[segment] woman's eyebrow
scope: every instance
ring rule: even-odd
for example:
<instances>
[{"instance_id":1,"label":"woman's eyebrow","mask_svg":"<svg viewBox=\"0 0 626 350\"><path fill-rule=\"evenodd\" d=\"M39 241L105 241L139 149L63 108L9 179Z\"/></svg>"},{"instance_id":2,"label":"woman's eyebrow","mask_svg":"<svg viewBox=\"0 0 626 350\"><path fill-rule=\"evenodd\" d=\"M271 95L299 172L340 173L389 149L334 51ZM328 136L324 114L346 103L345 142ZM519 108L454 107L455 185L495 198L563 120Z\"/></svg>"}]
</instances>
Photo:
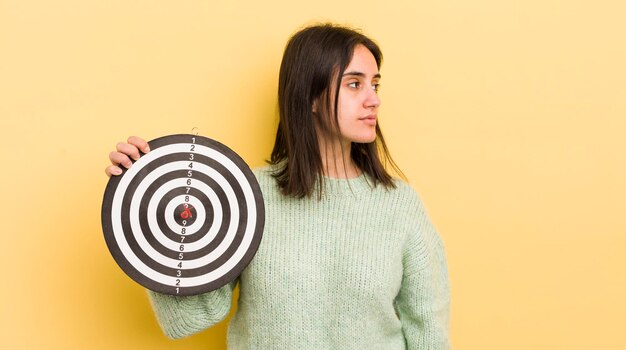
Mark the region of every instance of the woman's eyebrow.
<instances>
[{"instance_id":1,"label":"woman's eyebrow","mask_svg":"<svg viewBox=\"0 0 626 350\"><path fill-rule=\"evenodd\" d=\"M367 76L364 73L356 71L350 71L352 72L347 72L342 75L343 76L356 76L363 77ZM380 79L382 74L378 73L374 75L373 78L377 78Z\"/></svg>"}]
</instances>

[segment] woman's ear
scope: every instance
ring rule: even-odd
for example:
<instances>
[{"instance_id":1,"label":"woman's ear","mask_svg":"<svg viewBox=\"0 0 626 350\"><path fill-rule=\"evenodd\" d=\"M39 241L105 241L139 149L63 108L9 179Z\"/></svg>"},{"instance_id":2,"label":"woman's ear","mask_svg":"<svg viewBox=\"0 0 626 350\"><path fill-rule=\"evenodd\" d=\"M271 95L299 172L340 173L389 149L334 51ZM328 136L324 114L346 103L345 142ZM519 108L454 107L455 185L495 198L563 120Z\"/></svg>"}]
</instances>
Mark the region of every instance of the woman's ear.
<instances>
[{"instance_id":1,"label":"woman's ear","mask_svg":"<svg viewBox=\"0 0 626 350\"><path fill-rule=\"evenodd\" d=\"M318 112L318 104L319 98L313 101L312 108L312 112L315 114L319 113Z\"/></svg>"}]
</instances>

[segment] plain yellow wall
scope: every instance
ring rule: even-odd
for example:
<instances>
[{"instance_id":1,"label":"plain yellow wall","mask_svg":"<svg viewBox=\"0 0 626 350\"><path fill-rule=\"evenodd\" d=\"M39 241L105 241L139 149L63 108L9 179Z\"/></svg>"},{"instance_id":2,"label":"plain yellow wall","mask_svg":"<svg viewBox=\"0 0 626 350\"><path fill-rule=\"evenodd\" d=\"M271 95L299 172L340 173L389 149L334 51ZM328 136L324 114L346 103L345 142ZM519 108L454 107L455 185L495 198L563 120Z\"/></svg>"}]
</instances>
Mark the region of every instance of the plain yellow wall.
<instances>
[{"instance_id":1,"label":"plain yellow wall","mask_svg":"<svg viewBox=\"0 0 626 350\"><path fill-rule=\"evenodd\" d=\"M251 166L261 165L271 150L276 118L277 71L285 41L301 25L328 20L360 27L380 43L384 53L381 118L393 155L422 197L447 246L452 286L452 339L456 349L624 349L626 305L626 155L626 5L621 1L546 0L516 1L307 1L170 1L0 0L0 121L2 158L1 205L2 238L0 298L0 349L225 349L225 323L186 340L170 341L159 331L143 289L123 274L108 253L100 227L100 206L107 179L102 171L116 142L136 133L149 139L199 128L199 134L220 140L241 154Z\"/></svg>"}]
</instances>

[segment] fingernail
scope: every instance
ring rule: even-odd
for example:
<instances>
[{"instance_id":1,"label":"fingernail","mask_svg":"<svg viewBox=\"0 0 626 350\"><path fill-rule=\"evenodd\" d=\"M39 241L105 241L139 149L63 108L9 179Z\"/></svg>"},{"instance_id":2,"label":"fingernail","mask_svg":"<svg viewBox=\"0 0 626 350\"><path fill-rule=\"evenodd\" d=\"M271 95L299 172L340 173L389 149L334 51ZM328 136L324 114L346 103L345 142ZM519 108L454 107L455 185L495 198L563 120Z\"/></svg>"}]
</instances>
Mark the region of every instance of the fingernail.
<instances>
[{"instance_id":1,"label":"fingernail","mask_svg":"<svg viewBox=\"0 0 626 350\"><path fill-rule=\"evenodd\" d=\"M124 165L123 166L127 168L129 168L132 164L132 162L126 162L122 164Z\"/></svg>"},{"instance_id":2,"label":"fingernail","mask_svg":"<svg viewBox=\"0 0 626 350\"><path fill-rule=\"evenodd\" d=\"M150 150L149 146L146 145L143 150L145 152L143 153L148 153Z\"/></svg>"},{"instance_id":3,"label":"fingernail","mask_svg":"<svg viewBox=\"0 0 626 350\"><path fill-rule=\"evenodd\" d=\"M120 175L122 172L122 170L118 168L115 168L111 170L111 173L114 175Z\"/></svg>"}]
</instances>

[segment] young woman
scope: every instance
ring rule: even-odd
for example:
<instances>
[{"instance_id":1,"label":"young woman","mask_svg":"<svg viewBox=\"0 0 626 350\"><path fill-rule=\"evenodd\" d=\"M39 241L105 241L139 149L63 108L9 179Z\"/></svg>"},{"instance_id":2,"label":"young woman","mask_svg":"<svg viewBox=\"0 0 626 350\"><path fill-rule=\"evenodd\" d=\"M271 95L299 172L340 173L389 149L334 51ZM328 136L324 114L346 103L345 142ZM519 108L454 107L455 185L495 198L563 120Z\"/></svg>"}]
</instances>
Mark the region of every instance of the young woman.
<instances>
[{"instance_id":1,"label":"young woman","mask_svg":"<svg viewBox=\"0 0 626 350\"><path fill-rule=\"evenodd\" d=\"M229 349L449 349L449 286L444 247L415 192L406 183L392 178L383 165L393 165L380 130L377 114L381 101L377 94L380 78L381 50L372 40L352 29L326 24L306 28L295 34L287 44L281 65L279 80L279 100L280 120L269 166L254 170L265 200L266 220L263 238L255 257L237 280L215 291L192 297L179 297L148 292L161 327L170 338L179 338L204 330L225 318L229 314L233 289L239 284L240 291L237 311L229 324L228 341ZM105 170L108 175L117 175L140 155L138 150L149 151L147 142L132 136L109 155L112 165Z\"/></svg>"}]
</instances>

